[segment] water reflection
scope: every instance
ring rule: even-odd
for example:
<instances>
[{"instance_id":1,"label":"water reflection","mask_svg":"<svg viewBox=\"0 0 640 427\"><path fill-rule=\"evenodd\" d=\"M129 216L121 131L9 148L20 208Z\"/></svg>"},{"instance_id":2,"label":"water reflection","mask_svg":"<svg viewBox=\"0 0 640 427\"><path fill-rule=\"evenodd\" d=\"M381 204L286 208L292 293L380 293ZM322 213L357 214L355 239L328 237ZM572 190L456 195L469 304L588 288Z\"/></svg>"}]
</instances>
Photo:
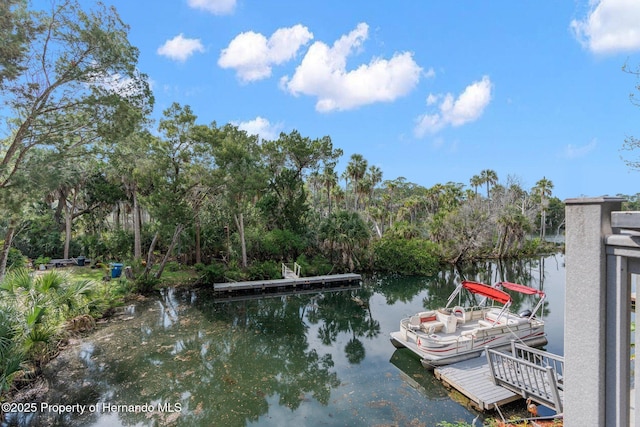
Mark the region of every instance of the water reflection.
<instances>
[{"instance_id":1,"label":"water reflection","mask_svg":"<svg viewBox=\"0 0 640 427\"><path fill-rule=\"evenodd\" d=\"M82 414L20 414L8 417L4 425L116 426L121 425L237 426L318 425L435 425L441 421L471 421L477 414L450 399L445 389L407 352L395 350L387 337L405 315L444 304L452 289L463 279L493 282L501 280L520 282L546 291L550 296L545 316L562 316L564 296L564 271L561 257L501 264L483 263L458 269L448 268L431 278L376 277L368 278L362 288L343 291L221 302L204 290L166 290L157 296L123 310L119 317L64 353L45 369L50 385L45 401L51 403L95 405L151 405L155 411L98 411ZM561 319L557 333L549 322L549 341L562 341ZM529 307L528 297L514 296L519 306Z\"/></svg>"},{"instance_id":2,"label":"water reflection","mask_svg":"<svg viewBox=\"0 0 640 427\"><path fill-rule=\"evenodd\" d=\"M410 386L418 391L430 400L441 400L449 397L447 391L431 372L424 369L420 363L416 363L415 357L409 352L402 350L396 350L389 361L400 371L401 378Z\"/></svg>"}]
</instances>

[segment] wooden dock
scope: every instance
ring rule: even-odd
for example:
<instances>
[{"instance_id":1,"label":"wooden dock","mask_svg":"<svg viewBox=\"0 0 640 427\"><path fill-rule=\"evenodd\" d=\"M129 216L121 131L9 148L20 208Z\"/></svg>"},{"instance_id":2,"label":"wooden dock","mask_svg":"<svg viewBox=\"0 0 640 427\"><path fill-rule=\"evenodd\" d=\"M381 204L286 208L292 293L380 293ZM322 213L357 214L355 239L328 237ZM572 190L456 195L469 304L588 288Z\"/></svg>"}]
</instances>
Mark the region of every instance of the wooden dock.
<instances>
[{"instance_id":1,"label":"wooden dock","mask_svg":"<svg viewBox=\"0 0 640 427\"><path fill-rule=\"evenodd\" d=\"M472 406L476 409L482 411L494 409L495 407L521 399L521 396L503 387L494 384L486 357L478 357L453 364L435 368L434 373L437 379L443 382L446 387L454 388L469 399Z\"/></svg>"},{"instance_id":2,"label":"wooden dock","mask_svg":"<svg viewBox=\"0 0 640 427\"><path fill-rule=\"evenodd\" d=\"M361 275L350 273L346 274L338 274L318 276L302 277L291 277L280 279L248 281L239 282L219 283L214 283L214 293L218 296L253 293L262 293L283 292L293 290L307 290L327 288L334 288L342 286L352 286L361 282Z\"/></svg>"}]
</instances>

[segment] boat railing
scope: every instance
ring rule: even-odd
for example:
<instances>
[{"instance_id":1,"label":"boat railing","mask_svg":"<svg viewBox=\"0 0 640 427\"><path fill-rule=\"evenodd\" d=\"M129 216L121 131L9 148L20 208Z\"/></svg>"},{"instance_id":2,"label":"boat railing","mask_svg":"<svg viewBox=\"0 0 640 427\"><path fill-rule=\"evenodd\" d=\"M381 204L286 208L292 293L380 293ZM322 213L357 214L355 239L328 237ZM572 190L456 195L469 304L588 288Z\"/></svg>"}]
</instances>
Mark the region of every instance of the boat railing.
<instances>
[{"instance_id":1,"label":"boat railing","mask_svg":"<svg viewBox=\"0 0 640 427\"><path fill-rule=\"evenodd\" d=\"M562 375L555 369L563 370L564 362L562 357L553 355L518 344L512 343L513 355L486 347L485 351L492 379L494 383L532 400L554 409L558 414L563 412L563 385Z\"/></svg>"}]
</instances>

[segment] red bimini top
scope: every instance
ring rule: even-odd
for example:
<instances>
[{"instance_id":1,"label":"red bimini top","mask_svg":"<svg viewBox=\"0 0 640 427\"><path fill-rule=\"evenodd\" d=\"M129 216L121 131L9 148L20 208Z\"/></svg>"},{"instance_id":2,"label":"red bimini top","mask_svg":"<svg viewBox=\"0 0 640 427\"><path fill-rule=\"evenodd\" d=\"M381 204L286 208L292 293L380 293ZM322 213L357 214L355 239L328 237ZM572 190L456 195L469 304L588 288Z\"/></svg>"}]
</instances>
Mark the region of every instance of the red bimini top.
<instances>
[{"instance_id":1,"label":"red bimini top","mask_svg":"<svg viewBox=\"0 0 640 427\"><path fill-rule=\"evenodd\" d=\"M474 294L478 294L489 298L502 304L506 304L511 302L511 296L505 292L501 290L482 283L470 281L463 281L462 286L469 291Z\"/></svg>"},{"instance_id":2,"label":"red bimini top","mask_svg":"<svg viewBox=\"0 0 640 427\"><path fill-rule=\"evenodd\" d=\"M510 290L529 295L538 295L542 297L546 296L544 292L527 286L515 283L509 282L500 282L496 284L501 286Z\"/></svg>"}]
</instances>

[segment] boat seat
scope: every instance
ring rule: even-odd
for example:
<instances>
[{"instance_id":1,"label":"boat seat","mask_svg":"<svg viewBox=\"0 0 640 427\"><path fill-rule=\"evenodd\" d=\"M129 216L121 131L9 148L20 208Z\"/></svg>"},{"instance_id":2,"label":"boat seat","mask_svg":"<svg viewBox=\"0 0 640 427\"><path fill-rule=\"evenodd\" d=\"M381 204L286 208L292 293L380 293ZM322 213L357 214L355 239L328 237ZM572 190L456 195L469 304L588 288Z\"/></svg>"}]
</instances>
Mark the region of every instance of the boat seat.
<instances>
[{"instance_id":1,"label":"boat seat","mask_svg":"<svg viewBox=\"0 0 640 427\"><path fill-rule=\"evenodd\" d=\"M500 312L496 312L494 309L486 314L486 320L492 322L492 323L498 320L496 324L518 325L517 324L525 323L526 319L514 315L509 313L505 313L498 319Z\"/></svg>"},{"instance_id":2,"label":"boat seat","mask_svg":"<svg viewBox=\"0 0 640 427\"><path fill-rule=\"evenodd\" d=\"M422 322L421 325L421 329L425 332L429 334L434 334L432 333L439 332L444 327L444 323L439 321L430 321L426 322Z\"/></svg>"},{"instance_id":3,"label":"boat seat","mask_svg":"<svg viewBox=\"0 0 640 427\"><path fill-rule=\"evenodd\" d=\"M489 321L485 320L479 320L478 323L481 327L493 327L496 325L500 325L500 322Z\"/></svg>"}]
</instances>

